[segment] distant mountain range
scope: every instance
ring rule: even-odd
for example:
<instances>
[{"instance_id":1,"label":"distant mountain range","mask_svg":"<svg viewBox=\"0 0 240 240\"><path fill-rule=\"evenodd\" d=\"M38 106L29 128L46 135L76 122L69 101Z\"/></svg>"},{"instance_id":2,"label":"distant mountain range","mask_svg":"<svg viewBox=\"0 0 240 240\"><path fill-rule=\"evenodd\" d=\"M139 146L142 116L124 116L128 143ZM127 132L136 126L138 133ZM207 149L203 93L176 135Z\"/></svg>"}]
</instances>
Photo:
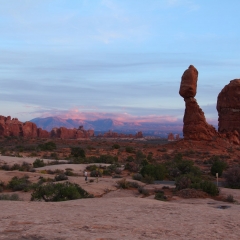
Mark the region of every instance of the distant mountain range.
<instances>
[{"instance_id":1,"label":"distant mountain range","mask_svg":"<svg viewBox=\"0 0 240 240\"><path fill-rule=\"evenodd\" d=\"M94 121L77 119L64 119L57 117L48 117L46 118L35 118L29 121L33 122L40 128L50 131L55 127L65 127L70 129L74 128L78 128L79 126L83 126L86 130L90 129L94 130L96 134L106 132L110 130L115 132L122 133L130 134L131 133L135 133L141 130L145 136L160 136L165 137L171 132L175 134L180 134L182 137L182 129L183 125L178 123L158 123L146 122L142 123L126 122L122 122L110 119L99 119Z\"/></svg>"}]
</instances>

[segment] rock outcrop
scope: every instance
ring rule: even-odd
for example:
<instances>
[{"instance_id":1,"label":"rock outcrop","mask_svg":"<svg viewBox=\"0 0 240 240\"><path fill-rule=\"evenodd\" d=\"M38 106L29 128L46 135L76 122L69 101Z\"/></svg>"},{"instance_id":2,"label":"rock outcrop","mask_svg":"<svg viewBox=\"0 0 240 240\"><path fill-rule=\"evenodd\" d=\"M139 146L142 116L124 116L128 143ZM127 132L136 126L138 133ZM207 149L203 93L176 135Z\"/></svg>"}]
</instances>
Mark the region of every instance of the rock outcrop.
<instances>
[{"instance_id":1,"label":"rock outcrop","mask_svg":"<svg viewBox=\"0 0 240 240\"><path fill-rule=\"evenodd\" d=\"M218 119L218 129L219 133L223 134L234 143L239 144L240 124L240 79L233 79L235 80L231 80L229 84L224 87L219 94L217 100L217 109L219 118Z\"/></svg>"},{"instance_id":2,"label":"rock outcrop","mask_svg":"<svg viewBox=\"0 0 240 240\"><path fill-rule=\"evenodd\" d=\"M183 133L184 139L199 140L212 140L215 135L216 137L217 132L213 126L207 123L205 118L204 113L198 104L195 98L194 98L196 94L197 90L198 70L191 64L188 69L184 73L182 77L179 93L184 99L185 103L185 112L183 120L184 124L183 129Z\"/></svg>"},{"instance_id":3,"label":"rock outcrop","mask_svg":"<svg viewBox=\"0 0 240 240\"><path fill-rule=\"evenodd\" d=\"M217 100L217 109L219 118L217 119L219 120L218 125L218 131L222 133L233 132L231 131L237 130L240 134L240 79L237 79L230 81L230 83L223 88L219 94Z\"/></svg>"},{"instance_id":4,"label":"rock outcrop","mask_svg":"<svg viewBox=\"0 0 240 240\"><path fill-rule=\"evenodd\" d=\"M48 138L52 137L54 138L71 139L88 138L94 136L94 132L93 130L89 130L87 131L83 129L83 126L79 127L79 129L68 129L64 127L57 128L53 128L51 132L46 131L41 128L37 128L36 124L28 121L28 122L23 123L21 122L16 118L11 119L10 115L9 117L0 116L0 137L2 136L6 137L11 136L21 137L32 138L40 137L38 138Z\"/></svg>"}]
</instances>

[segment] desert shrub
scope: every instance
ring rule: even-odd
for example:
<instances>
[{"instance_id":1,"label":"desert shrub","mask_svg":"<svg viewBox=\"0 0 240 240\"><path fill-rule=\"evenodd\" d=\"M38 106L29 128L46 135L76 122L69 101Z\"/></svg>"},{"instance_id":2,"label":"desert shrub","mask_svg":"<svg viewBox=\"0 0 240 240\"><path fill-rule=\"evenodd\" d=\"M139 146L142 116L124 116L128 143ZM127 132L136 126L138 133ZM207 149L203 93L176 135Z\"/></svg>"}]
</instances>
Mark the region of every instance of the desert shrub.
<instances>
[{"instance_id":1,"label":"desert shrub","mask_svg":"<svg viewBox=\"0 0 240 240\"><path fill-rule=\"evenodd\" d=\"M136 159L137 161L141 161L146 158L146 155L140 150L139 149L136 153Z\"/></svg>"},{"instance_id":2,"label":"desert shrub","mask_svg":"<svg viewBox=\"0 0 240 240\"><path fill-rule=\"evenodd\" d=\"M122 171L120 167L119 169L118 167L113 171L117 174L121 174Z\"/></svg>"},{"instance_id":3,"label":"desert shrub","mask_svg":"<svg viewBox=\"0 0 240 240\"><path fill-rule=\"evenodd\" d=\"M148 160L147 159L143 159L141 162L141 166L143 166L143 167L149 164Z\"/></svg>"},{"instance_id":4,"label":"desert shrub","mask_svg":"<svg viewBox=\"0 0 240 240\"><path fill-rule=\"evenodd\" d=\"M27 163L28 162L23 162L20 168L19 167L19 171L28 171L32 170L32 168L31 164Z\"/></svg>"},{"instance_id":5,"label":"desert shrub","mask_svg":"<svg viewBox=\"0 0 240 240\"><path fill-rule=\"evenodd\" d=\"M100 155L99 159L99 163L105 163L112 164L116 162L118 162L118 157L117 156L105 155Z\"/></svg>"},{"instance_id":6,"label":"desert shrub","mask_svg":"<svg viewBox=\"0 0 240 240\"><path fill-rule=\"evenodd\" d=\"M141 173L143 177L148 176L152 177L155 180L163 180L165 176L166 173L165 166L161 164L154 165L150 164L147 165L143 167L142 168L140 172Z\"/></svg>"},{"instance_id":7,"label":"desert shrub","mask_svg":"<svg viewBox=\"0 0 240 240\"><path fill-rule=\"evenodd\" d=\"M54 159L58 160L59 158L57 153L55 152L54 152L50 154L50 158L53 159Z\"/></svg>"},{"instance_id":8,"label":"desert shrub","mask_svg":"<svg viewBox=\"0 0 240 240\"><path fill-rule=\"evenodd\" d=\"M36 168L40 167L44 167L45 165L44 161L41 159L36 159L33 163L33 167Z\"/></svg>"},{"instance_id":9,"label":"desert shrub","mask_svg":"<svg viewBox=\"0 0 240 240\"><path fill-rule=\"evenodd\" d=\"M169 178L175 179L181 175L188 174L192 174L196 176L201 176L201 171L199 167L195 166L194 165L193 161L189 160L184 160L182 159L182 155L183 154L179 153L177 154L176 154L173 160L174 161L169 161L165 163L166 168L168 173Z\"/></svg>"},{"instance_id":10,"label":"desert shrub","mask_svg":"<svg viewBox=\"0 0 240 240\"><path fill-rule=\"evenodd\" d=\"M154 178L151 176L145 175L142 179L141 181L147 184L153 184L154 182Z\"/></svg>"},{"instance_id":11,"label":"desert shrub","mask_svg":"<svg viewBox=\"0 0 240 240\"><path fill-rule=\"evenodd\" d=\"M203 181L200 184L200 189L209 194L212 196L217 196L219 194L219 190L217 186L212 182L210 181L205 181L207 180Z\"/></svg>"},{"instance_id":12,"label":"desert shrub","mask_svg":"<svg viewBox=\"0 0 240 240\"><path fill-rule=\"evenodd\" d=\"M112 147L114 149L119 149L120 147L120 145L118 144L113 144Z\"/></svg>"},{"instance_id":13,"label":"desert shrub","mask_svg":"<svg viewBox=\"0 0 240 240\"><path fill-rule=\"evenodd\" d=\"M47 142L43 144L39 144L38 147L41 151L51 151L55 149L56 149L56 144L52 141L48 141L50 142Z\"/></svg>"},{"instance_id":14,"label":"desert shrub","mask_svg":"<svg viewBox=\"0 0 240 240\"><path fill-rule=\"evenodd\" d=\"M146 196L150 195L149 194L149 190L148 190L141 186L138 187L138 192Z\"/></svg>"},{"instance_id":15,"label":"desert shrub","mask_svg":"<svg viewBox=\"0 0 240 240\"><path fill-rule=\"evenodd\" d=\"M28 191L28 189L30 185L30 181L27 179L30 177L26 176L25 176L21 178L16 177L18 176L14 176L9 182L7 185L7 188L12 189L14 191L20 191L25 190L23 191Z\"/></svg>"},{"instance_id":16,"label":"desert shrub","mask_svg":"<svg viewBox=\"0 0 240 240\"><path fill-rule=\"evenodd\" d=\"M79 147L72 147L71 150L71 155L76 158L78 157L85 158L85 153L84 149L83 149Z\"/></svg>"},{"instance_id":17,"label":"desert shrub","mask_svg":"<svg viewBox=\"0 0 240 240\"><path fill-rule=\"evenodd\" d=\"M226 162L221 160L218 158L216 158L213 163L211 169L211 174L215 176L217 172L218 174L218 176L221 177L223 172L223 169L224 171L227 167L228 166Z\"/></svg>"},{"instance_id":18,"label":"desert shrub","mask_svg":"<svg viewBox=\"0 0 240 240\"><path fill-rule=\"evenodd\" d=\"M61 173L61 174L56 175L54 179L56 180L54 181L61 181L68 180L68 178L65 174Z\"/></svg>"},{"instance_id":19,"label":"desert shrub","mask_svg":"<svg viewBox=\"0 0 240 240\"><path fill-rule=\"evenodd\" d=\"M132 188L138 188L140 185L136 182L129 182L129 187Z\"/></svg>"},{"instance_id":20,"label":"desert shrub","mask_svg":"<svg viewBox=\"0 0 240 240\"><path fill-rule=\"evenodd\" d=\"M135 180L140 181L141 181L143 177L140 173L137 173L133 174L132 178Z\"/></svg>"},{"instance_id":21,"label":"desert shrub","mask_svg":"<svg viewBox=\"0 0 240 240\"><path fill-rule=\"evenodd\" d=\"M92 170L90 173L90 176L93 177L102 177L102 175L100 171L96 170Z\"/></svg>"},{"instance_id":22,"label":"desert shrub","mask_svg":"<svg viewBox=\"0 0 240 240\"><path fill-rule=\"evenodd\" d=\"M129 153L134 153L135 151L133 147L129 146L128 145L125 149L126 152Z\"/></svg>"},{"instance_id":23,"label":"desert shrub","mask_svg":"<svg viewBox=\"0 0 240 240\"><path fill-rule=\"evenodd\" d=\"M131 156L128 156L126 160L128 162L133 162L134 160L135 159Z\"/></svg>"},{"instance_id":24,"label":"desert shrub","mask_svg":"<svg viewBox=\"0 0 240 240\"><path fill-rule=\"evenodd\" d=\"M98 169L98 166L96 165L90 165L85 168L89 171L93 171Z\"/></svg>"},{"instance_id":25,"label":"desert shrub","mask_svg":"<svg viewBox=\"0 0 240 240\"><path fill-rule=\"evenodd\" d=\"M168 198L164 195L164 191L159 191L157 192L156 193L154 199L164 201L168 200L166 199Z\"/></svg>"},{"instance_id":26,"label":"desert shrub","mask_svg":"<svg viewBox=\"0 0 240 240\"><path fill-rule=\"evenodd\" d=\"M117 185L119 188L128 189L130 186L129 182L124 178L121 180L117 181Z\"/></svg>"},{"instance_id":27,"label":"desert shrub","mask_svg":"<svg viewBox=\"0 0 240 240\"><path fill-rule=\"evenodd\" d=\"M2 170L9 171L11 170L11 167L7 164L5 164L1 166Z\"/></svg>"},{"instance_id":28,"label":"desert shrub","mask_svg":"<svg viewBox=\"0 0 240 240\"><path fill-rule=\"evenodd\" d=\"M77 157L75 158L70 162L76 164L81 164L86 163L86 159L85 158Z\"/></svg>"},{"instance_id":29,"label":"desert shrub","mask_svg":"<svg viewBox=\"0 0 240 240\"><path fill-rule=\"evenodd\" d=\"M75 174L71 171L73 170L68 170L66 169L64 173L66 176L75 176Z\"/></svg>"},{"instance_id":30,"label":"desert shrub","mask_svg":"<svg viewBox=\"0 0 240 240\"><path fill-rule=\"evenodd\" d=\"M240 167L233 167L235 168L230 168L225 172L224 177L225 177L227 186L231 188L238 188L236 189L240 188Z\"/></svg>"},{"instance_id":31,"label":"desert shrub","mask_svg":"<svg viewBox=\"0 0 240 240\"><path fill-rule=\"evenodd\" d=\"M125 165L125 169L130 171L131 172L138 172L140 168L138 164L134 162L129 162Z\"/></svg>"},{"instance_id":32,"label":"desert shrub","mask_svg":"<svg viewBox=\"0 0 240 240\"><path fill-rule=\"evenodd\" d=\"M229 194L231 195L229 195L226 197L226 201L229 202L234 203L235 201L233 195Z\"/></svg>"},{"instance_id":33,"label":"desert shrub","mask_svg":"<svg viewBox=\"0 0 240 240\"><path fill-rule=\"evenodd\" d=\"M0 192L3 192L5 186L4 182L0 181Z\"/></svg>"},{"instance_id":34,"label":"desert shrub","mask_svg":"<svg viewBox=\"0 0 240 240\"><path fill-rule=\"evenodd\" d=\"M31 201L38 200L38 201L43 200L47 202L54 201L52 202L63 201L72 200L77 199L93 197L93 196L83 189L77 184L74 184L69 182L65 182L63 183L55 183L57 184L52 183L48 183L44 185L38 185L34 190L31 196Z\"/></svg>"},{"instance_id":35,"label":"desert shrub","mask_svg":"<svg viewBox=\"0 0 240 240\"><path fill-rule=\"evenodd\" d=\"M108 169L104 169L103 171L103 175L107 176L111 176L112 174L112 172Z\"/></svg>"},{"instance_id":36,"label":"desert shrub","mask_svg":"<svg viewBox=\"0 0 240 240\"><path fill-rule=\"evenodd\" d=\"M19 170L21 166L20 165L20 164L15 163L11 168L11 170Z\"/></svg>"},{"instance_id":37,"label":"desert shrub","mask_svg":"<svg viewBox=\"0 0 240 240\"><path fill-rule=\"evenodd\" d=\"M178 178L177 178L175 183L177 191L178 190L180 190L188 188L200 189L205 192L213 196L215 196L219 194L219 190L217 186L212 182L211 181L203 180L199 177L192 174L184 174L186 175L182 175Z\"/></svg>"},{"instance_id":38,"label":"desert shrub","mask_svg":"<svg viewBox=\"0 0 240 240\"><path fill-rule=\"evenodd\" d=\"M18 194L9 194L11 195L5 194L1 194L0 196L0 200L6 200L15 201L19 201L20 199Z\"/></svg>"}]
</instances>

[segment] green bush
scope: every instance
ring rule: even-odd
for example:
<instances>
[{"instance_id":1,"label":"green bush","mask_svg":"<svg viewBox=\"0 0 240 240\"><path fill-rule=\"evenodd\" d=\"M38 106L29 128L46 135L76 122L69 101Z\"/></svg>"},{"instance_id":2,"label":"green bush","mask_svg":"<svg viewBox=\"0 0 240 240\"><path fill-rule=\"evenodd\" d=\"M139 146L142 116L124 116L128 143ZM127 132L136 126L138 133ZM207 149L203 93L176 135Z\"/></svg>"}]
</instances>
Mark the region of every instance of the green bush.
<instances>
[{"instance_id":1,"label":"green bush","mask_svg":"<svg viewBox=\"0 0 240 240\"><path fill-rule=\"evenodd\" d=\"M158 191L155 195L154 199L162 201L166 201L167 199L165 195L164 196L164 191Z\"/></svg>"},{"instance_id":2,"label":"green bush","mask_svg":"<svg viewBox=\"0 0 240 240\"><path fill-rule=\"evenodd\" d=\"M148 176L153 177L154 180L162 180L166 177L165 176L166 173L165 166L161 164L153 165L151 164L149 164L143 167L142 168L140 172L141 173L143 177Z\"/></svg>"},{"instance_id":3,"label":"green bush","mask_svg":"<svg viewBox=\"0 0 240 240\"><path fill-rule=\"evenodd\" d=\"M59 174L55 176L55 181L61 181L68 180L68 177L64 174Z\"/></svg>"},{"instance_id":4,"label":"green bush","mask_svg":"<svg viewBox=\"0 0 240 240\"><path fill-rule=\"evenodd\" d=\"M140 173L137 173L133 174L132 178L135 180L140 181L141 181L143 177Z\"/></svg>"},{"instance_id":5,"label":"green bush","mask_svg":"<svg viewBox=\"0 0 240 240\"><path fill-rule=\"evenodd\" d=\"M113 144L112 148L115 149L119 149L120 147L120 145L118 144Z\"/></svg>"},{"instance_id":6,"label":"green bush","mask_svg":"<svg viewBox=\"0 0 240 240\"><path fill-rule=\"evenodd\" d=\"M217 186L212 182L211 181L203 180L199 177L192 174L185 174L187 175L182 175L178 178L177 179L175 183L177 191L178 190L180 190L188 188L200 189L205 192L213 196L215 196L219 194L219 190Z\"/></svg>"},{"instance_id":7,"label":"green bush","mask_svg":"<svg viewBox=\"0 0 240 240\"><path fill-rule=\"evenodd\" d=\"M19 201L20 199L18 194L10 194L12 195L5 194L1 194L0 196L0 200L6 200L15 201Z\"/></svg>"},{"instance_id":8,"label":"green bush","mask_svg":"<svg viewBox=\"0 0 240 240\"><path fill-rule=\"evenodd\" d=\"M79 147L72 147L71 150L71 155L76 158L78 157L85 158L85 153L84 149L83 149Z\"/></svg>"},{"instance_id":9,"label":"green bush","mask_svg":"<svg viewBox=\"0 0 240 240\"><path fill-rule=\"evenodd\" d=\"M125 149L126 152L129 153L134 153L135 151L133 147L129 146L128 145Z\"/></svg>"},{"instance_id":10,"label":"green bush","mask_svg":"<svg viewBox=\"0 0 240 240\"><path fill-rule=\"evenodd\" d=\"M98 169L98 166L96 165L90 165L85 168L89 171L93 171Z\"/></svg>"},{"instance_id":11,"label":"green bush","mask_svg":"<svg viewBox=\"0 0 240 240\"><path fill-rule=\"evenodd\" d=\"M227 167L228 166L226 162L221 160L220 161L218 157L217 159L215 159L212 165L211 169L211 173L214 177L215 176L217 172L218 174L218 176L221 177L223 172L223 169L224 171Z\"/></svg>"},{"instance_id":12,"label":"green bush","mask_svg":"<svg viewBox=\"0 0 240 240\"><path fill-rule=\"evenodd\" d=\"M200 189L209 194L212 196L217 196L219 194L219 190L218 188L213 182L209 181L202 181L200 184Z\"/></svg>"},{"instance_id":13,"label":"green bush","mask_svg":"<svg viewBox=\"0 0 240 240\"><path fill-rule=\"evenodd\" d=\"M47 142L43 144L39 144L38 147L41 151L51 151L55 149L56 149L56 144L52 141L48 141L50 142Z\"/></svg>"},{"instance_id":14,"label":"green bush","mask_svg":"<svg viewBox=\"0 0 240 240\"><path fill-rule=\"evenodd\" d=\"M23 191L21 190L27 191L30 185L30 183L28 179L30 177L26 176L22 177L23 178L19 178L16 176L14 176L9 182L7 186L7 188L12 189L14 191Z\"/></svg>"},{"instance_id":15,"label":"green bush","mask_svg":"<svg viewBox=\"0 0 240 240\"><path fill-rule=\"evenodd\" d=\"M117 184L119 188L128 189L130 186L129 182L124 178L124 179L117 181Z\"/></svg>"},{"instance_id":16,"label":"green bush","mask_svg":"<svg viewBox=\"0 0 240 240\"><path fill-rule=\"evenodd\" d=\"M43 200L47 202L51 202L51 201L55 202L60 201L64 201L77 199L93 197L92 195L91 195L83 189L77 184L74 184L69 182L65 182L63 183L55 183L57 184L52 183L48 183L45 185L38 185L34 190L31 196L31 201L38 200L38 201Z\"/></svg>"},{"instance_id":17,"label":"green bush","mask_svg":"<svg viewBox=\"0 0 240 240\"><path fill-rule=\"evenodd\" d=\"M36 159L33 163L33 167L35 168L44 167L45 165L44 161L41 159Z\"/></svg>"}]
</instances>

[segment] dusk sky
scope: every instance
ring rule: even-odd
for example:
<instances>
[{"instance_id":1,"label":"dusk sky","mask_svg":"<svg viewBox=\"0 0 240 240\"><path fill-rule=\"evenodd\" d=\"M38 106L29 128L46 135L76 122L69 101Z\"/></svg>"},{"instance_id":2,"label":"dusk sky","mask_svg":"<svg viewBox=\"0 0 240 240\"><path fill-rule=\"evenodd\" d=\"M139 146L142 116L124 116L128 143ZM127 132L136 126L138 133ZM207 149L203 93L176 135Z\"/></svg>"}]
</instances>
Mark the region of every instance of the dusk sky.
<instances>
[{"instance_id":1,"label":"dusk sky","mask_svg":"<svg viewBox=\"0 0 240 240\"><path fill-rule=\"evenodd\" d=\"M182 122L185 106L184 99L178 94L182 73L192 64L198 69L199 73L196 99L203 110L207 119L211 123L216 123L218 117L216 109L217 96L221 89L233 79L240 78L240 15L240 0L120 0L0 0L0 100L1 108L0 115L17 117L22 121L26 121L36 117L57 116L65 118L76 118L93 120L99 118L111 118L123 121Z\"/></svg>"}]
</instances>

